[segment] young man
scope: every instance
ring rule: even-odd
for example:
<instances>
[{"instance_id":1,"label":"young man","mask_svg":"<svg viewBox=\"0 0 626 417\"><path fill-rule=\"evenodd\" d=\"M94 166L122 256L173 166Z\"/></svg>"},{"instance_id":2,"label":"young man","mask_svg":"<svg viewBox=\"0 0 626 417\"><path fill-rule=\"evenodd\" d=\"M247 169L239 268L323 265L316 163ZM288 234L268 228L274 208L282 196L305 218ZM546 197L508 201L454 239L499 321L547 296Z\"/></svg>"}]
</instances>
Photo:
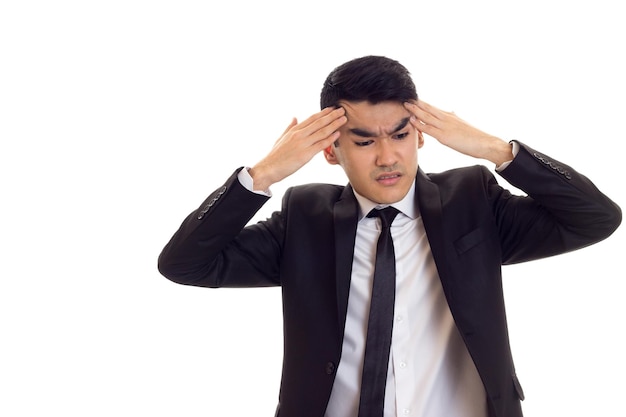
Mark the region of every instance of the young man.
<instances>
[{"instance_id":1,"label":"young man","mask_svg":"<svg viewBox=\"0 0 626 417\"><path fill-rule=\"evenodd\" d=\"M214 287L282 286L284 323L283 375L277 417L398 416L521 417L520 400L524 399L510 352L500 274L502 264L527 261L579 249L608 237L621 223L621 209L574 169L519 142L507 142L472 127L454 115L419 101L408 71L399 62L383 57L369 56L346 62L328 76L321 93L322 111L299 123L294 119L269 154L249 169L240 168L186 219L159 256L160 273L180 284ZM269 197L269 187L298 170L320 151L329 163L342 166L350 185L303 185L287 190L281 209L264 222L246 226L250 219ZM418 168L418 149L423 145L423 132L465 155L491 161L502 178L527 193L529 197L514 196L498 185L493 175L484 167L461 168L438 174L426 174ZM383 220L367 215L390 205L398 211L390 226L381 227ZM383 291L380 282L392 282L391 301L379 312L377 307ZM391 245L395 259L379 268L377 256ZM371 361L370 340L381 340L378 359ZM378 246L389 229L392 241ZM370 375L370 366L379 367Z\"/></svg>"}]
</instances>

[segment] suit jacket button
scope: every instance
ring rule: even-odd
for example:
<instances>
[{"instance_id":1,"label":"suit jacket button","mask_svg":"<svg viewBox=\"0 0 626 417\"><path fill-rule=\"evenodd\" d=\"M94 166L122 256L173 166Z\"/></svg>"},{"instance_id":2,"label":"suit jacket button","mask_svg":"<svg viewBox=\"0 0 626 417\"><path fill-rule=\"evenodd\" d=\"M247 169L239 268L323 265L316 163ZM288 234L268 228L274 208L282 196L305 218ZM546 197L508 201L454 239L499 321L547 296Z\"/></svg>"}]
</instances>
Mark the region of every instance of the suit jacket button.
<instances>
[{"instance_id":1,"label":"suit jacket button","mask_svg":"<svg viewBox=\"0 0 626 417\"><path fill-rule=\"evenodd\" d=\"M332 362L328 362L326 365L326 374L328 375L332 375L335 371L336 367L334 363Z\"/></svg>"}]
</instances>

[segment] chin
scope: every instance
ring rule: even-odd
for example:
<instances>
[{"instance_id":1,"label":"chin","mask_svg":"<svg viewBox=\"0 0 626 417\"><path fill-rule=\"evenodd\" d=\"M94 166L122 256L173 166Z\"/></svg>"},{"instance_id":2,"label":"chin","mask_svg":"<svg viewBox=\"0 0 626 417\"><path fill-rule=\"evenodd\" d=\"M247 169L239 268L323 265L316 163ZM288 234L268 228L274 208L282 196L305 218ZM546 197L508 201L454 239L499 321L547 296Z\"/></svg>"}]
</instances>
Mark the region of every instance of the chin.
<instances>
[{"instance_id":1,"label":"chin","mask_svg":"<svg viewBox=\"0 0 626 417\"><path fill-rule=\"evenodd\" d=\"M391 204L396 203L400 201L407 195L409 190L410 185L409 187L404 187L400 190L393 190L393 192L383 193L377 197L381 200L378 204Z\"/></svg>"},{"instance_id":2,"label":"chin","mask_svg":"<svg viewBox=\"0 0 626 417\"><path fill-rule=\"evenodd\" d=\"M378 198L372 201L378 202L376 203L378 204L393 204L398 202L402 200L406 194L407 193L395 193L392 195L377 196Z\"/></svg>"}]
</instances>

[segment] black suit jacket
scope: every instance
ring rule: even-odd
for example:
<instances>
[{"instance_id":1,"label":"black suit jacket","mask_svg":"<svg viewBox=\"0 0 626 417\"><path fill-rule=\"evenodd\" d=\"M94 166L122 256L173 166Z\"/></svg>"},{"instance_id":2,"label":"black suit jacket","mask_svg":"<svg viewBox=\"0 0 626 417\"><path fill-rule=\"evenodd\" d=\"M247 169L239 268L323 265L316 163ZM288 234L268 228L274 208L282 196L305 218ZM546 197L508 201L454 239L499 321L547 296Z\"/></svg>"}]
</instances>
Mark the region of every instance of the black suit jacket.
<instances>
[{"instance_id":1,"label":"black suit jacket","mask_svg":"<svg viewBox=\"0 0 626 417\"><path fill-rule=\"evenodd\" d=\"M350 186L312 184L290 188L284 196L281 210L267 220L245 227L267 198L242 188L236 177L237 171L196 210L190 214L163 250L159 259L159 271L169 279L182 284L212 287L282 286L284 318L284 360L278 415L285 417L323 417L340 358L350 282L358 212L358 204ZM500 175L527 193L528 197L514 196L498 185L493 175L485 167L477 166L428 175L419 170L416 180L416 197L446 298L458 329L477 368L486 390L490 416L507 417L522 416L520 402L523 397L510 352L501 280L501 265L545 257L584 247L609 236L621 222L621 210L585 177L569 167L522 144L517 157Z\"/></svg>"}]
</instances>

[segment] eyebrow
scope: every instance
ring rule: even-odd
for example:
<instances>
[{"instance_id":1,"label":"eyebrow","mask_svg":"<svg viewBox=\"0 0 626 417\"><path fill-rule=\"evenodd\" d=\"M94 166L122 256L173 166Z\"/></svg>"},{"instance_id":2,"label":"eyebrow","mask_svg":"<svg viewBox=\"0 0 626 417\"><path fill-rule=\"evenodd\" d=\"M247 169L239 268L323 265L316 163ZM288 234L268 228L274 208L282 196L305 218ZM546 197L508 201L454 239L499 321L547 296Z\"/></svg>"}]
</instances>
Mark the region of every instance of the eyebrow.
<instances>
[{"instance_id":1,"label":"eyebrow","mask_svg":"<svg viewBox=\"0 0 626 417\"><path fill-rule=\"evenodd\" d=\"M365 129L357 128L351 128L353 129L349 129L351 133L364 138L376 137L377 135ZM391 133L395 133L405 128L408 123L410 119L409 117L406 117L399 122Z\"/></svg>"}]
</instances>

